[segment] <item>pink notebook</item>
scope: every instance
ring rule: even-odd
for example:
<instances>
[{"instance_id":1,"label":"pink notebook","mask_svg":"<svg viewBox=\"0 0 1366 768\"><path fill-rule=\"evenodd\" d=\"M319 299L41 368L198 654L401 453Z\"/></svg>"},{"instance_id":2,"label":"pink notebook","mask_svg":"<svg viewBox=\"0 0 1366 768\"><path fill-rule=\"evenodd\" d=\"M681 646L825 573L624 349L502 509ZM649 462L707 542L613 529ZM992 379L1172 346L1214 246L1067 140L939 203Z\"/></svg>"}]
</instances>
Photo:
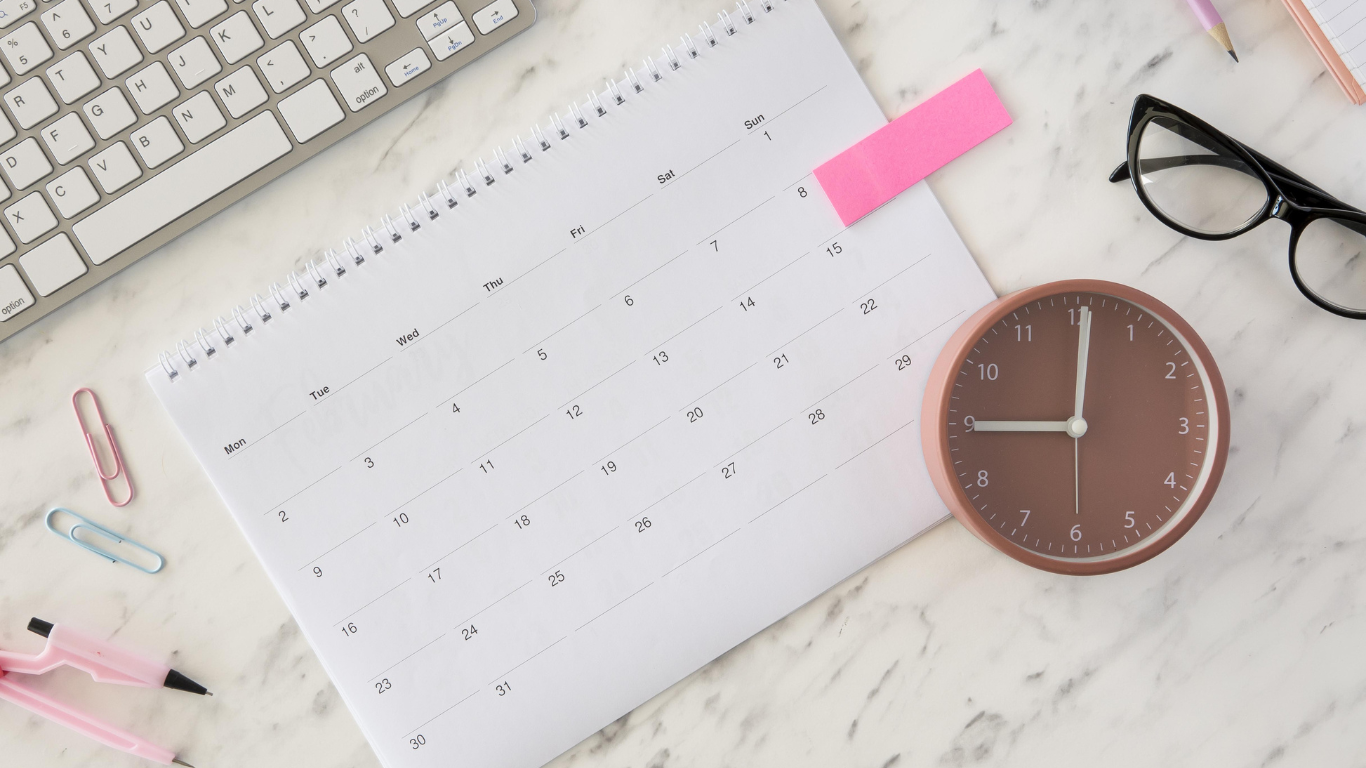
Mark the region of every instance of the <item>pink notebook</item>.
<instances>
[{"instance_id":1,"label":"pink notebook","mask_svg":"<svg viewBox=\"0 0 1366 768\"><path fill-rule=\"evenodd\" d=\"M1366 102L1366 39L1366 0L1282 0L1347 96L1358 106Z\"/></svg>"}]
</instances>

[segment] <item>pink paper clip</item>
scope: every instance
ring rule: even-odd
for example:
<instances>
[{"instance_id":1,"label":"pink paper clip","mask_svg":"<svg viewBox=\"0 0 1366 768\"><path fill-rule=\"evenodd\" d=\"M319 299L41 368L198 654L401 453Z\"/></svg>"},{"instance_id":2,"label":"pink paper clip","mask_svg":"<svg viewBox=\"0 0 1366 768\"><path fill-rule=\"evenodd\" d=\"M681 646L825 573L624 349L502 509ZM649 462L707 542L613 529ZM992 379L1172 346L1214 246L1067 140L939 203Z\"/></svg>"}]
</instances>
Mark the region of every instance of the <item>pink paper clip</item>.
<instances>
[{"instance_id":1,"label":"pink paper clip","mask_svg":"<svg viewBox=\"0 0 1366 768\"><path fill-rule=\"evenodd\" d=\"M124 465L111 427L105 419L95 394L90 388L80 388L72 395L72 403L78 423L82 430L95 467L107 500L115 507L122 507L130 503L134 495L133 485ZM78 399L81 393L88 393L95 409L95 414L102 426L114 461L113 473L105 474L91 433L85 426L78 403ZM109 481L115 480L122 476L127 487L127 498L119 503L110 493Z\"/></svg>"}]
</instances>

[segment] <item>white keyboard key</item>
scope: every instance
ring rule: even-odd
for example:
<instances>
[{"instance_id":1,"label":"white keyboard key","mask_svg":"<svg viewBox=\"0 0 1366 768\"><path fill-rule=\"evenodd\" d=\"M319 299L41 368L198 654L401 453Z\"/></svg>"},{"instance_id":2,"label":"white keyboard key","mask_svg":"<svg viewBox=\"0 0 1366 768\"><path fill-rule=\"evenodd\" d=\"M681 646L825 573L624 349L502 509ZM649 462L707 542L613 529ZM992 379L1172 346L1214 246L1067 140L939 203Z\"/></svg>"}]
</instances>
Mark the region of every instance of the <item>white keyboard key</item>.
<instances>
[{"instance_id":1,"label":"white keyboard key","mask_svg":"<svg viewBox=\"0 0 1366 768\"><path fill-rule=\"evenodd\" d=\"M133 96L143 114L150 114L177 97L179 92L162 62L154 61L153 63L128 78L124 83Z\"/></svg>"},{"instance_id":2,"label":"white keyboard key","mask_svg":"<svg viewBox=\"0 0 1366 768\"><path fill-rule=\"evenodd\" d=\"M137 0L88 0L93 11L99 21L103 24L108 24L117 18L134 9L137 4Z\"/></svg>"},{"instance_id":3,"label":"white keyboard key","mask_svg":"<svg viewBox=\"0 0 1366 768\"><path fill-rule=\"evenodd\" d=\"M453 26L447 31L428 41L429 46L438 60L444 60L467 47L474 42L474 35L466 23L462 22Z\"/></svg>"},{"instance_id":4,"label":"white keyboard key","mask_svg":"<svg viewBox=\"0 0 1366 768\"><path fill-rule=\"evenodd\" d=\"M307 77L310 71L293 41L288 41L256 59L261 72L276 93L280 93Z\"/></svg>"},{"instance_id":5,"label":"white keyboard key","mask_svg":"<svg viewBox=\"0 0 1366 768\"><path fill-rule=\"evenodd\" d=\"M273 113L266 111L234 128L159 174L111 201L73 226L72 230L94 264L102 263L289 152L291 145Z\"/></svg>"},{"instance_id":6,"label":"white keyboard key","mask_svg":"<svg viewBox=\"0 0 1366 768\"><path fill-rule=\"evenodd\" d=\"M320 134L328 128L342 121L344 114L324 81L316 80L296 93L278 102L280 112L299 143L304 143Z\"/></svg>"},{"instance_id":7,"label":"white keyboard key","mask_svg":"<svg viewBox=\"0 0 1366 768\"><path fill-rule=\"evenodd\" d=\"M230 115L236 120L267 100L267 95L250 66L244 66L215 84L215 89Z\"/></svg>"},{"instance_id":8,"label":"white keyboard key","mask_svg":"<svg viewBox=\"0 0 1366 768\"><path fill-rule=\"evenodd\" d=\"M234 64L263 46L263 40L245 11L239 11L211 29L210 34L228 64Z\"/></svg>"},{"instance_id":9,"label":"white keyboard key","mask_svg":"<svg viewBox=\"0 0 1366 768\"><path fill-rule=\"evenodd\" d=\"M97 96L83 106L83 110L92 125L101 138L106 140L136 122L136 116L120 89L115 87Z\"/></svg>"},{"instance_id":10,"label":"white keyboard key","mask_svg":"<svg viewBox=\"0 0 1366 768\"><path fill-rule=\"evenodd\" d=\"M395 0L394 5L402 17L406 18L411 16L423 8L431 4L435 0Z\"/></svg>"},{"instance_id":11,"label":"white keyboard key","mask_svg":"<svg viewBox=\"0 0 1366 768\"><path fill-rule=\"evenodd\" d=\"M40 77L35 77L24 82L4 95L4 101L21 128L27 130L58 111L58 106Z\"/></svg>"},{"instance_id":12,"label":"white keyboard key","mask_svg":"<svg viewBox=\"0 0 1366 768\"><path fill-rule=\"evenodd\" d=\"M40 13L40 18L58 49L65 50L91 34L95 31L95 26L79 0L65 0Z\"/></svg>"},{"instance_id":13,"label":"white keyboard key","mask_svg":"<svg viewBox=\"0 0 1366 768\"><path fill-rule=\"evenodd\" d=\"M0 165L16 190L22 190L52 172L52 166L39 146L36 139L29 137L0 155Z\"/></svg>"},{"instance_id":14,"label":"white keyboard key","mask_svg":"<svg viewBox=\"0 0 1366 768\"><path fill-rule=\"evenodd\" d=\"M65 233L62 233L19 257L19 262L30 281L41 296L47 296L86 273L89 269Z\"/></svg>"},{"instance_id":15,"label":"white keyboard key","mask_svg":"<svg viewBox=\"0 0 1366 768\"><path fill-rule=\"evenodd\" d=\"M57 221L40 192L35 191L5 209L4 215L22 243L29 243L57 226Z\"/></svg>"},{"instance_id":16,"label":"white keyboard key","mask_svg":"<svg viewBox=\"0 0 1366 768\"><path fill-rule=\"evenodd\" d=\"M193 88L221 71L221 66L204 38L196 37L186 44L172 51L168 59L185 88Z\"/></svg>"},{"instance_id":17,"label":"white keyboard key","mask_svg":"<svg viewBox=\"0 0 1366 768\"><path fill-rule=\"evenodd\" d=\"M0 144L6 143L12 139L17 135L15 130L8 120L0 113ZM5 197L0 197L1 201Z\"/></svg>"},{"instance_id":18,"label":"white keyboard key","mask_svg":"<svg viewBox=\"0 0 1366 768\"><path fill-rule=\"evenodd\" d=\"M187 139L192 143L198 143L226 125L226 121L208 92L203 91L173 109L173 113Z\"/></svg>"},{"instance_id":19,"label":"white keyboard key","mask_svg":"<svg viewBox=\"0 0 1366 768\"><path fill-rule=\"evenodd\" d=\"M311 11L316 14L335 4L341 0L305 0L306 3ZM234 0L239 2L242 0Z\"/></svg>"},{"instance_id":20,"label":"white keyboard key","mask_svg":"<svg viewBox=\"0 0 1366 768\"><path fill-rule=\"evenodd\" d=\"M94 140L77 113L69 113L41 130L41 135L58 164L65 165L94 147Z\"/></svg>"},{"instance_id":21,"label":"white keyboard key","mask_svg":"<svg viewBox=\"0 0 1366 768\"><path fill-rule=\"evenodd\" d=\"M162 0L132 18L133 25L148 52L155 53L163 49L184 36L184 29L167 0Z\"/></svg>"},{"instance_id":22,"label":"white keyboard key","mask_svg":"<svg viewBox=\"0 0 1366 768\"><path fill-rule=\"evenodd\" d=\"M28 22L0 40L0 48L17 76L24 74L52 58L52 51L35 22Z\"/></svg>"},{"instance_id":23,"label":"white keyboard key","mask_svg":"<svg viewBox=\"0 0 1366 768\"><path fill-rule=\"evenodd\" d=\"M456 24L462 23L463 19L454 2L447 1L431 12L424 14L416 20L417 26L425 40L430 40Z\"/></svg>"},{"instance_id":24,"label":"white keyboard key","mask_svg":"<svg viewBox=\"0 0 1366 768\"><path fill-rule=\"evenodd\" d=\"M271 39L277 39L306 20L306 15L296 0L258 0L251 6Z\"/></svg>"},{"instance_id":25,"label":"white keyboard key","mask_svg":"<svg viewBox=\"0 0 1366 768\"><path fill-rule=\"evenodd\" d=\"M184 146L167 118L163 116L135 131L131 135L131 140L149 169L155 168L181 152Z\"/></svg>"},{"instance_id":26,"label":"white keyboard key","mask_svg":"<svg viewBox=\"0 0 1366 768\"><path fill-rule=\"evenodd\" d=\"M386 94L387 90L367 55L362 53L331 72L331 77L351 111L357 112Z\"/></svg>"},{"instance_id":27,"label":"white keyboard key","mask_svg":"<svg viewBox=\"0 0 1366 768\"><path fill-rule=\"evenodd\" d=\"M91 157L89 167L106 193L114 193L142 175L141 168L133 157L126 144L121 141L113 144Z\"/></svg>"},{"instance_id":28,"label":"white keyboard key","mask_svg":"<svg viewBox=\"0 0 1366 768\"><path fill-rule=\"evenodd\" d=\"M343 7L342 12L358 41L364 43L391 27L396 23L382 0L354 0Z\"/></svg>"},{"instance_id":29,"label":"white keyboard key","mask_svg":"<svg viewBox=\"0 0 1366 768\"><path fill-rule=\"evenodd\" d=\"M12 25L34 10L37 5L36 0L0 0L0 30Z\"/></svg>"},{"instance_id":30,"label":"white keyboard key","mask_svg":"<svg viewBox=\"0 0 1366 768\"><path fill-rule=\"evenodd\" d=\"M91 43L89 49L101 70L107 78L113 78L127 71L143 60L143 55L126 27L119 25Z\"/></svg>"},{"instance_id":31,"label":"white keyboard key","mask_svg":"<svg viewBox=\"0 0 1366 768\"><path fill-rule=\"evenodd\" d=\"M387 66L385 71L394 86L398 87L408 82L413 78L430 68L430 61L424 51L419 48L412 51Z\"/></svg>"},{"instance_id":32,"label":"white keyboard key","mask_svg":"<svg viewBox=\"0 0 1366 768\"><path fill-rule=\"evenodd\" d=\"M14 266L7 265L0 268L0 323L7 320L32 306L34 301L33 297ZM0 231L4 241L9 243L9 249L5 251L6 255L14 250L14 245L9 240L8 235Z\"/></svg>"},{"instance_id":33,"label":"white keyboard key","mask_svg":"<svg viewBox=\"0 0 1366 768\"><path fill-rule=\"evenodd\" d=\"M176 4L180 7L183 15L192 28L199 28L209 21L225 12L228 7L226 0L176 0Z\"/></svg>"},{"instance_id":34,"label":"white keyboard key","mask_svg":"<svg viewBox=\"0 0 1366 768\"><path fill-rule=\"evenodd\" d=\"M83 52L77 51L46 70L48 79L56 89L61 100L66 104L70 104L99 87L100 80Z\"/></svg>"},{"instance_id":35,"label":"white keyboard key","mask_svg":"<svg viewBox=\"0 0 1366 768\"><path fill-rule=\"evenodd\" d=\"M335 16L327 16L323 20L304 30L301 34L300 39L317 67L325 67L351 51L353 47L348 37Z\"/></svg>"},{"instance_id":36,"label":"white keyboard key","mask_svg":"<svg viewBox=\"0 0 1366 768\"><path fill-rule=\"evenodd\" d=\"M480 33L486 35L517 16L518 10L513 0L496 0L488 5L471 15Z\"/></svg>"},{"instance_id":37,"label":"white keyboard key","mask_svg":"<svg viewBox=\"0 0 1366 768\"><path fill-rule=\"evenodd\" d=\"M69 219L92 206L99 201L99 196L83 168L78 166L45 185L48 193L63 217Z\"/></svg>"}]
</instances>

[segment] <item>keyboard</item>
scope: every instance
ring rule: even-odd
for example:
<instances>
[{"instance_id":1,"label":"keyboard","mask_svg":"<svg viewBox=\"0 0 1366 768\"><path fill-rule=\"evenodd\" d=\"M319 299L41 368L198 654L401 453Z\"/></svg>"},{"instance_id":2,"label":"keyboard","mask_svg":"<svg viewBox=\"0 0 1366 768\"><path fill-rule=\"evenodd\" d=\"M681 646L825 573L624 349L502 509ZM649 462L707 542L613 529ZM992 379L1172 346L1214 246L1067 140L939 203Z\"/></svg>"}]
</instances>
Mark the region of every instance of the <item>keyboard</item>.
<instances>
[{"instance_id":1,"label":"keyboard","mask_svg":"<svg viewBox=\"0 0 1366 768\"><path fill-rule=\"evenodd\" d=\"M529 0L63 0L0 0L0 227L0 342L128 265L530 26L537 13Z\"/></svg>"}]
</instances>

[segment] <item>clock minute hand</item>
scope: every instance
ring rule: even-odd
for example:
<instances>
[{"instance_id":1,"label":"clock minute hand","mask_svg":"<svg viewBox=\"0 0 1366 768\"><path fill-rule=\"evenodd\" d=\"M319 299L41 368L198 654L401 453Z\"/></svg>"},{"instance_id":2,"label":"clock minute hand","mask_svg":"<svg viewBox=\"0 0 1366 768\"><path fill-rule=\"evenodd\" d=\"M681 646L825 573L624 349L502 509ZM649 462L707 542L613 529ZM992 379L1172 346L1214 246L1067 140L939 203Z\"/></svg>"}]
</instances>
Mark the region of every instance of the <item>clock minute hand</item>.
<instances>
[{"instance_id":1,"label":"clock minute hand","mask_svg":"<svg viewBox=\"0 0 1366 768\"><path fill-rule=\"evenodd\" d=\"M1068 432L1068 422L1064 421L995 421L975 420L972 426L972 431L985 432Z\"/></svg>"},{"instance_id":2,"label":"clock minute hand","mask_svg":"<svg viewBox=\"0 0 1366 768\"><path fill-rule=\"evenodd\" d=\"M1081 315L1079 321L1079 339L1077 361L1077 374L1075 396L1075 406L1073 420L1083 419L1083 407L1085 391L1092 314L1088 307L1080 307ZM1081 435L1073 435L1077 438Z\"/></svg>"}]
</instances>

